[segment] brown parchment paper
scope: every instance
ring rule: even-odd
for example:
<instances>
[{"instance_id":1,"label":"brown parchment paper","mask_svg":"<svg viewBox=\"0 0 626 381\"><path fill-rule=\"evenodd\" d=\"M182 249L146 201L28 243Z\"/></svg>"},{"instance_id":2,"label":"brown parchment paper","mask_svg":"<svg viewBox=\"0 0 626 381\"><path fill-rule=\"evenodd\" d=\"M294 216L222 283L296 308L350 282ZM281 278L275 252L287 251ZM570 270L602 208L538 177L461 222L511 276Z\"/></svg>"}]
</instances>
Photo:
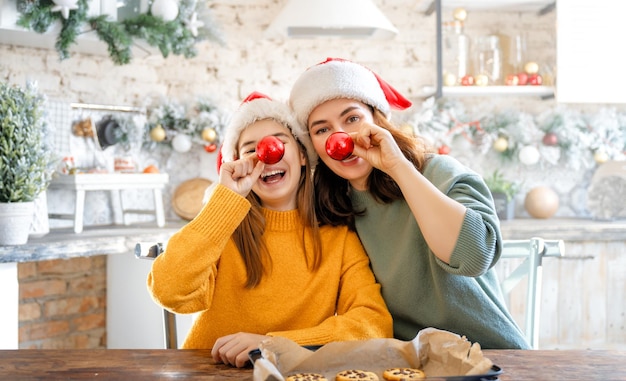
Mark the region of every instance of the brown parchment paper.
<instances>
[{"instance_id":1,"label":"brown parchment paper","mask_svg":"<svg viewBox=\"0 0 626 381\"><path fill-rule=\"evenodd\" d=\"M373 339L361 341L350 341L334 342L324 345L316 351L311 351L288 339L276 337L264 341L260 346L262 357L254 363L254 381L284 381L285 377L294 373L311 372L324 374L329 380L333 380L337 372L348 369L360 369L377 373L381 379L384 370L391 367L410 367L422 369L428 377L442 377L486 374L494 364L483 356L479 343L471 343L465 338L453 333L433 328L427 328L420 331L412 341L403 341L395 339Z\"/></svg>"}]
</instances>

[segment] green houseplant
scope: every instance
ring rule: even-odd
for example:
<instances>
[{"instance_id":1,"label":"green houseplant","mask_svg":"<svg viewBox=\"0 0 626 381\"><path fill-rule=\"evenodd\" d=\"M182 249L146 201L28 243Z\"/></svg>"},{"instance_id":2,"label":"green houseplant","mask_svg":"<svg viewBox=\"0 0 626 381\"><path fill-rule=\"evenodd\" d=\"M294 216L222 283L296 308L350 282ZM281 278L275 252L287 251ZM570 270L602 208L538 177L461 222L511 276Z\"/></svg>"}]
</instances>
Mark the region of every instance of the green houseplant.
<instances>
[{"instance_id":1,"label":"green houseplant","mask_svg":"<svg viewBox=\"0 0 626 381\"><path fill-rule=\"evenodd\" d=\"M17 245L26 243L34 210L34 201L48 186L52 175L54 158L51 147L47 140L47 126L43 109L45 97L39 93L32 82L23 87L0 82L0 245Z\"/></svg>"},{"instance_id":2,"label":"green houseplant","mask_svg":"<svg viewBox=\"0 0 626 381\"><path fill-rule=\"evenodd\" d=\"M486 184L490 190L492 195L498 216L502 220L506 220L513 219L515 210L515 202L514 197L519 191L519 184L513 181L507 180L499 170L495 170L490 176L484 179Z\"/></svg>"}]
</instances>

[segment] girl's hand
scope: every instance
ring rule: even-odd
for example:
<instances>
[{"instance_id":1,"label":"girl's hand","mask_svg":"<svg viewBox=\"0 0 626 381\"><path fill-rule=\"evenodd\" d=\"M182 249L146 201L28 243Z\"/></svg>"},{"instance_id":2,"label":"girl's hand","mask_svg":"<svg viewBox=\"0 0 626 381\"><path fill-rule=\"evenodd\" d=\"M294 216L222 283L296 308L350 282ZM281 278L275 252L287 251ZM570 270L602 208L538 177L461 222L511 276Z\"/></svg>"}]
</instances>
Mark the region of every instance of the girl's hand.
<instances>
[{"instance_id":1,"label":"girl's hand","mask_svg":"<svg viewBox=\"0 0 626 381\"><path fill-rule=\"evenodd\" d=\"M243 197L246 197L249 193L253 186L259 178L264 168L265 164L257 159L255 154L249 154L235 161L223 163L220 168L219 179L219 183L229 188Z\"/></svg>"},{"instance_id":2,"label":"girl's hand","mask_svg":"<svg viewBox=\"0 0 626 381\"><path fill-rule=\"evenodd\" d=\"M224 336L216 340L211 352L214 361L238 367L244 367L249 361L248 353L252 350L259 348L259 344L264 340L269 338L270 336L241 332L238 333Z\"/></svg>"},{"instance_id":3,"label":"girl's hand","mask_svg":"<svg viewBox=\"0 0 626 381\"><path fill-rule=\"evenodd\" d=\"M389 131L374 124L364 122L360 127L358 132L350 134L355 142L354 154L365 159L374 167L390 175L391 175L395 168L398 168L401 164L405 164L407 160L400 149Z\"/></svg>"}]
</instances>

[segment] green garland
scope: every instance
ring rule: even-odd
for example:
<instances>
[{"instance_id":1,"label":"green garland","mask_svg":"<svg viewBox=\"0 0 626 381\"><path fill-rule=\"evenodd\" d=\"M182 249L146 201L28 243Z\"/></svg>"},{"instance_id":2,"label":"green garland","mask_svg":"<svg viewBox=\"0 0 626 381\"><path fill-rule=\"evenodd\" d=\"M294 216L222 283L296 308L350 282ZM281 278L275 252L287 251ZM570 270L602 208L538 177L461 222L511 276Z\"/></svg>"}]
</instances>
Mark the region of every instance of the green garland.
<instances>
[{"instance_id":1,"label":"green garland","mask_svg":"<svg viewBox=\"0 0 626 381\"><path fill-rule=\"evenodd\" d=\"M51 12L55 4L52 0L18 0L18 10L21 15L17 22L19 26L29 29L41 34L46 33L54 23L61 22L62 26L56 41L55 46L61 60L70 58L70 47L75 44L78 36L83 33L85 28L95 31L99 39L106 43L109 55L115 64L122 65L130 63L132 56L131 47L135 39L143 39L151 46L157 48L165 58L171 53L190 58L197 56L196 42L206 39L210 39L223 45L224 41L219 31L205 20L203 32L195 36L185 25L187 18L195 12L197 0L181 0L179 6L179 14L175 20L167 22L150 14L143 14L118 22L108 21L106 15L88 18L88 0L77 0L78 9L71 11L67 19L63 18L60 12Z\"/></svg>"}]
</instances>

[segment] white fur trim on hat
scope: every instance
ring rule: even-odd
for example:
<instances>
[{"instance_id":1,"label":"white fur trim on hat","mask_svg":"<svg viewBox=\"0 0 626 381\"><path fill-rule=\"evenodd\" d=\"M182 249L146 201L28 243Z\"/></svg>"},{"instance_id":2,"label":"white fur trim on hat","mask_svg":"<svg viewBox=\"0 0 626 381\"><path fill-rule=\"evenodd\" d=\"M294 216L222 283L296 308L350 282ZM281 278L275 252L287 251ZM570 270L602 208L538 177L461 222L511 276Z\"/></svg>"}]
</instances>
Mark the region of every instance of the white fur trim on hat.
<instances>
[{"instance_id":1,"label":"white fur trim on hat","mask_svg":"<svg viewBox=\"0 0 626 381\"><path fill-rule=\"evenodd\" d=\"M292 88L290 96L290 105L294 111L299 122L307 129L309 114L319 105L329 100L341 98L355 99L376 108L386 115L390 114L390 106L381 87L374 73L366 67L353 62L342 60L336 60L323 63L310 67L296 81Z\"/></svg>"},{"instance_id":2,"label":"white fur trim on hat","mask_svg":"<svg viewBox=\"0 0 626 381\"><path fill-rule=\"evenodd\" d=\"M290 129L291 132L296 140L304 145L311 167L314 168L317 162L318 157L313 147L308 131L300 126L287 104L267 98L256 98L242 104L233 115L225 133L222 148L222 157L224 162L233 161L238 157L237 147L240 135L248 126L258 121L269 119L275 120Z\"/></svg>"}]
</instances>

